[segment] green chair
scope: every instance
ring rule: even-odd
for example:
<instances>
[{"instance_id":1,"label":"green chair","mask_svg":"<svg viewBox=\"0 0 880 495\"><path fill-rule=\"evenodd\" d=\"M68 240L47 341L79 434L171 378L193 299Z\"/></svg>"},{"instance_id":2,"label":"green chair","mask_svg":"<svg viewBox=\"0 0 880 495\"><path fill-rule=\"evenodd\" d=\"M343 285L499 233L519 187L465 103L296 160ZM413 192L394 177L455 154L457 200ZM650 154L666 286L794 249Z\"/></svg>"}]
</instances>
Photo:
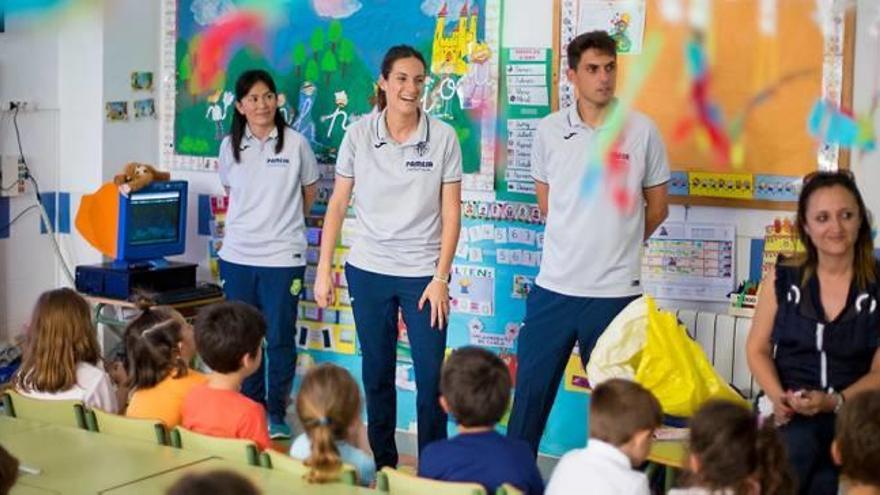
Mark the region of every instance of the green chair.
<instances>
[{"instance_id":1,"label":"green chair","mask_svg":"<svg viewBox=\"0 0 880 495\"><path fill-rule=\"evenodd\" d=\"M69 427L85 429L86 425L84 415L84 408L82 402L74 400L64 400L36 399L25 396L13 390L4 391L2 398L5 412L8 416L54 424Z\"/></svg>"},{"instance_id":2,"label":"green chair","mask_svg":"<svg viewBox=\"0 0 880 495\"><path fill-rule=\"evenodd\" d=\"M161 422L156 420L132 418L108 413L94 409L87 409L85 418L87 427L91 431L154 443L161 445L167 445L165 428Z\"/></svg>"},{"instance_id":3,"label":"green chair","mask_svg":"<svg viewBox=\"0 0 880 495\"><path fill-rule=\"evenodd\" d=\"M523 495L523 491L512 485L508 483L504 483L497 488L495 495Z\"/></svg>"},{"instance_id":4,"label":"green chair","mask_svg":"<svg viewBox=\"0 0 880 495\"><path fill-rule=\"evenodd\" d=\"M377 475L377 486L378 490L387 492L391 495L420 495L424 494L439 495L487 495L485 489L482 485L475 483L449 482L421 478L400 472L390 467L384 467Z\"/></svg>"},{"instance_id":5,"label":"green chair","mask_svg":"<svg viewBox=\"0 0 880 495\"><path fill-rule=\"evenodd\" d=\"M171 430L170 435L172 446L186 450L196 451L202 453L253 466L260 466L259 451L255 443L249 440L229 438L215 437L194 432L179 426Z\"/></svg>"},{"instance_id":6,"label":"green chair","mask_svg":"<svg viewBox=\"0 0 880 495\"><path fill-rule=\"evenodd\" d=\"M261 453L260 460L260 464L267 468L283 471L301 477L306 475L310 469L301 462L283 453L272 450L268 450ZM357 483L356 474L354 467L347 464L343 464L338 482L349 485L354 485Z\"/></svg>"}]
</instances>

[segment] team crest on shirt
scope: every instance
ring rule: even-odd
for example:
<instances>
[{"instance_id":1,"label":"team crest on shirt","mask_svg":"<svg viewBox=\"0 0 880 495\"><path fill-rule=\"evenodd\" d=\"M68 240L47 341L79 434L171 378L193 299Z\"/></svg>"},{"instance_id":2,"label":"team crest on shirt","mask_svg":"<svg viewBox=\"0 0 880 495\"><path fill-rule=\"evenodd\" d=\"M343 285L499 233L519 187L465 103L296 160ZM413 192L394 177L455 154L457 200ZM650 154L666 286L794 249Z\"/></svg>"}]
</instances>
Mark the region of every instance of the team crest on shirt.
<instances>
[{"instance_id":1,"label":"team crest on shirt","mask_svg":"<svg viewBox=\"0 0 880 495\"><path fill-rule=\"evenodd\" d=\"M266 159L266 165L269 167L286 167L290 164L290 160L285 157L270 157Z\"/></svg>"}]
</instances>

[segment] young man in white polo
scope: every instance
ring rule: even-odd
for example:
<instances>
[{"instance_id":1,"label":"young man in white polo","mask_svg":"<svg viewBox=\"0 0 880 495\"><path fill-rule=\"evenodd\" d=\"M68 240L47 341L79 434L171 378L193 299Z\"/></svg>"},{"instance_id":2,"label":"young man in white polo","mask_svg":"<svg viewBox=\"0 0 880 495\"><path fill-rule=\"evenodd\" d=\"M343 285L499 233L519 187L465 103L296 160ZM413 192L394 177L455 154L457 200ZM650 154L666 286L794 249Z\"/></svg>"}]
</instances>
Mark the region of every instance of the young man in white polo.
<instances>
[{"instance_id":1,"label":"young man in white polo","mask_svg":"<svg viewBox=\"0 0 880 495\"><path fill-rule=\"evenodd\" d=\"M525 321L518 338L517 351L518 363L514 402L507 435L528 441L536 453L569 356L577 341L582 362L586 366L596 341L613 318L630 302L642 293L640 282L640 249L642 244L667 216L667 183L670 176L665 147L654 123L643 114L633 111L627 115L624 128L613 151L614 167L606 167L605 175L614 169L614 187L607 187L607 181L591 188L583 187L591 152L602 134L610 131L604 123L617 102L614 96L616 77L616 48L614 40L603 30L578 35L567 47L569 66L567 77L577 88L579 97L576 105L549 115L539 124L532 152L532 170L539 207L547 219L541 265L534 289L528 296Z\"/></svg>"}]
</instances>

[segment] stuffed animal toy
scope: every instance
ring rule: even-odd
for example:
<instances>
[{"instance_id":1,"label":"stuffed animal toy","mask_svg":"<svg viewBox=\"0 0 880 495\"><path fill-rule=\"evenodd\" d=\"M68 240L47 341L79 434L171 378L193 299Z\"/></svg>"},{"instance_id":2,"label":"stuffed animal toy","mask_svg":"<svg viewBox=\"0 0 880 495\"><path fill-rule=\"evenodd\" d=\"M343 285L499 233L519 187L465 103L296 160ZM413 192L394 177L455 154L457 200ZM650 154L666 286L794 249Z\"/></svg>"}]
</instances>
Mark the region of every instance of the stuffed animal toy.
<instances>
[{"instance_id":1,"label":"stuffed animal toy","mask_svg":"<svg viewBox=\"0 0 880 495\"><path fill-rule=\"evenodd\" d=\"M125 165L124 173L115 175L113 180L122 194L127 196L130 192L135 192L145 187L155 180L160 181L165 181L170 180L170 173L158 170L151 165L132 162Z\"/></svg>"}]
</instances>

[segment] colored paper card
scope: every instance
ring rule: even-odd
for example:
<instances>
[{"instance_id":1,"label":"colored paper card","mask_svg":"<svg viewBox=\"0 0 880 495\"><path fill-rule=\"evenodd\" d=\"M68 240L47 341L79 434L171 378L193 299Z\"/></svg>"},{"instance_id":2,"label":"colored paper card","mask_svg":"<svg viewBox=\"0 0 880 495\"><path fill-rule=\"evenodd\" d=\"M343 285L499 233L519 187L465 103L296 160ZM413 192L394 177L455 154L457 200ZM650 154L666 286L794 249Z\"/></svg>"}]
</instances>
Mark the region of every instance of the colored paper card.
<instances>
[{"instance_id":1,"label":"colored paper card","mask_svg":"<svg viewBox=\"0 0 880 495\"><path fill-rule=\"evenodd\" d=\"M730 173L692 172L688 173L689 181L689 195L696 196L713 197L739 199L754 199L753 187L754 182L752 174Z\"/></svg>"}]
</instances>

